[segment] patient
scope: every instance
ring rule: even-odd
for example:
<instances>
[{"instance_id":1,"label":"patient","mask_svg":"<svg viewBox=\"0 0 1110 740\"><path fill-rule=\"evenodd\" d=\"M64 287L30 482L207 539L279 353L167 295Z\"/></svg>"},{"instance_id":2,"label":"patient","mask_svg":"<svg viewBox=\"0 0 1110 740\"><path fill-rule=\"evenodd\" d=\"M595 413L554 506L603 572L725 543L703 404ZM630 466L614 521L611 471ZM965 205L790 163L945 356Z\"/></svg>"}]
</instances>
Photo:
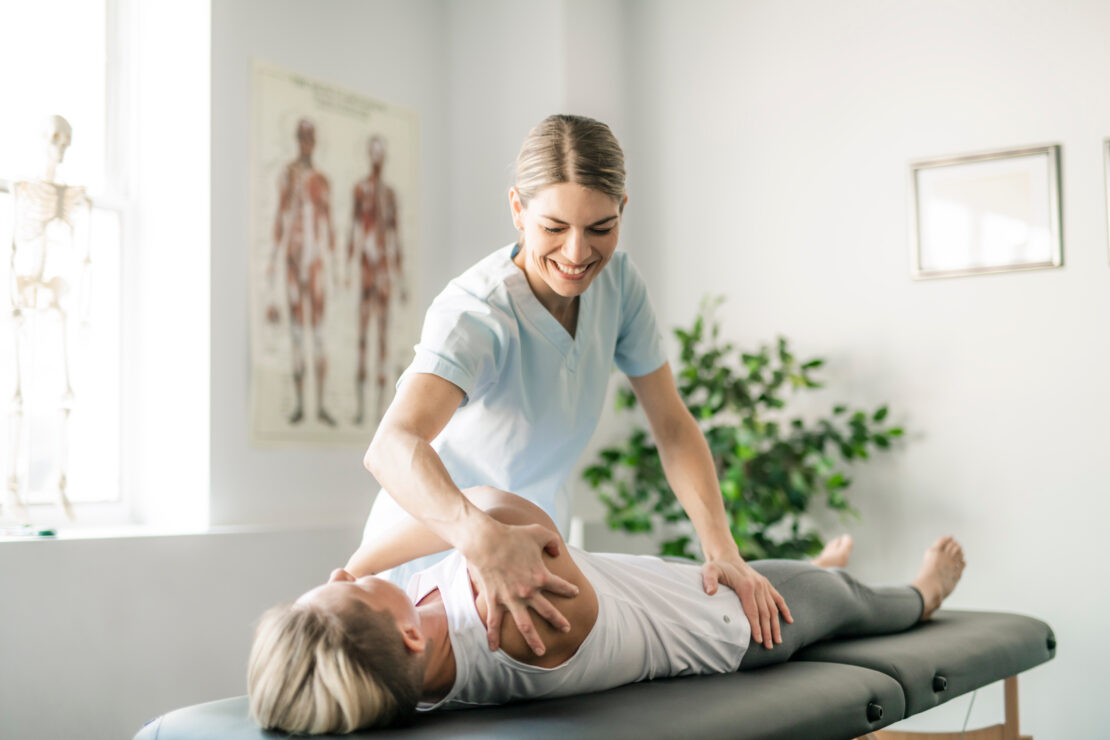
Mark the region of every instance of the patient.
<instances>
[{"instance_id":1,"label":"patient","mask_svg":"<svg viewBox=\"0 0 1110 740\"><path fill-rule=\"evenodd\" d=\"M562 543L557 556L545 555L550 570L580 587L576 597L549 596L571 623L570 631L560 632L536 619L547 652L534 655L511 619L502 624L501 649L492 653L487 646L485 602L457 552L411 579L407 592L373 575L413 558L446 549L448 544L414 521L384 539L363 546L327 583L265 613L257 630L249 661L248 687L252 717L264 728L307 734L340 733L398 722L418 710L467 707L598 691L631 682L668 676L733 672L785 661L802 647L830 637L875 635L900 631L930 617L957 584L965 564L960 544L944 536L926 550L919 573L909 586L868 588L837 567L846 563L851 542L839 537L812 563L782 560L752 562L791 605L793 622L781 626L781 642L772 649L749 645L750 626L735 595L725 587L708 596L702 587L700 565L667 562L655 557L588 553ZM512 494L478 487L465 494L491 516L507 524L556 527L539 507Z\"/></svg>"}]
</instances>

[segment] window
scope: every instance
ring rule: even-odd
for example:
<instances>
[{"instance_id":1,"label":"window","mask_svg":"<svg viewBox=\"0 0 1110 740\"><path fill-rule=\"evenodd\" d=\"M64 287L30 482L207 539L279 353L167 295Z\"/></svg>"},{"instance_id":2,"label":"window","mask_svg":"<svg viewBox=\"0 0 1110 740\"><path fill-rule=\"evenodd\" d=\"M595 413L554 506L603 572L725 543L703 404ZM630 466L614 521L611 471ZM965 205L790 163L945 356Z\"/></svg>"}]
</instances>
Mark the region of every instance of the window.
<instances>
[{"instance_id":1,"label":"window","mask_svg":"<svg viewBox=\"0 0 1110 740\"><path fill-rule=\"evenodd\" d=\"M78 0L37 0L33 3L6 3L0 41L0 68L10 71L0 77L0 98L9 103L0 122L0 238L5 250L0 265L0 347L0 396L4 416L0 436L4 499L14 487L39 525L65 520L58 504L63 471L65 492L82 519L103 519L103 510L90 512L84 504L122 503L121 494L121 317L126 294L121 283L126 241L124 228L132 209L123 177L123 72L116 47L126 41L119 32L119 4ZM91 208L76 206L69 213L70 228L55 218L30 219L44 228L13 235L15 181L42 179L48 155L44 132L49 115L64 115L74 135L54 178L72 186L85 186ZM11 521L15 512L5 505L0 518ZM90 260L87 271L83 265L86 249Z\"/></svg>"}]
</instances>

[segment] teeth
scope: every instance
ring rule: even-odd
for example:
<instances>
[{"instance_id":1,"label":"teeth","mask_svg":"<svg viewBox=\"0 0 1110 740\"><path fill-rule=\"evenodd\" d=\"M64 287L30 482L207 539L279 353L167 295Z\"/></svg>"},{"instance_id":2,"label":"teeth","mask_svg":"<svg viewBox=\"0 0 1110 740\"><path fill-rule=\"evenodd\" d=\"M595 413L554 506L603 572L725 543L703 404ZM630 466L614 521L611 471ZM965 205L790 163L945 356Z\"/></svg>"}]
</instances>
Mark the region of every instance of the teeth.
<instances>
[{"instance_id":1,"label":"teeth","mask_svg":"<svg viewBox=\"0 0 1110 740\"><path fill-rule=\"evenodd\" d=\"M586 271L589 266L573 267L568 267L564 266L559 263L552 260L557 269L564 274L571 275L579 275Z\"/></svg>"}]
</instances>

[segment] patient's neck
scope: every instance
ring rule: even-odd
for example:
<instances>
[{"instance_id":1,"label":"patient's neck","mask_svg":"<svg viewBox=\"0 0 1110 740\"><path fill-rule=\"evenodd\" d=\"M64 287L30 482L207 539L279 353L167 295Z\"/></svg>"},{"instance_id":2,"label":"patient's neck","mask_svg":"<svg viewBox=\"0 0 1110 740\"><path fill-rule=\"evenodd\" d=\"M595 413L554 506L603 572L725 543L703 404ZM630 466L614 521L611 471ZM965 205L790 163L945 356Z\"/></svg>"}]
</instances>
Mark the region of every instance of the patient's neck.
<instances>
[{"instance_id":1,"label":"patient's neck","mask_svg":"<svg viewBox=\"0 0 1110 740\"><path fill-rule=\"evenodd\" d=\"M422 696L423 701L437 701L447 695L454 685L456 674L456 665L449 634L445 609L441 599L437 598L433 600L425 599L417 609L417 613L420 619L420 628L427 640L427 645ZM434 592L437 597L439 592Z\"/></svg>"}]
</instances>

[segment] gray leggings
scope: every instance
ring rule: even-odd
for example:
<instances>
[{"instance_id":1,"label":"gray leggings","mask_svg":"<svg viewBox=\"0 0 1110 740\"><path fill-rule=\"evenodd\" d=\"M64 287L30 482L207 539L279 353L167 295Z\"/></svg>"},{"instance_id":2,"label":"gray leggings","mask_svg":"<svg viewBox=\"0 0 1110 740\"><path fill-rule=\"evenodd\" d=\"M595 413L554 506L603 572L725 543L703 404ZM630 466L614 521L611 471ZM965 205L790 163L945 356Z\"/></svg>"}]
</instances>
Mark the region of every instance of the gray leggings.
<instances>
[{"instance_id":1,"label":"gray leggings","mask_svg":"<svg viewBox=\"0 0 1110 740\"><path fill-rule=\"evenodd\" d=\"M801 648L831 637L878 635L906 630L918 622L923 612L924 604L921 594L912 586L883 587L868 587L839 568L822 568L806 562L790 560L762 560L751 562L752 567L767 578L784 599L794 620L791 625L780 618L782 642L771 649L752 643L742 659L740 670L752 669L786 661Z\"/></svg>"}]
</instances>

